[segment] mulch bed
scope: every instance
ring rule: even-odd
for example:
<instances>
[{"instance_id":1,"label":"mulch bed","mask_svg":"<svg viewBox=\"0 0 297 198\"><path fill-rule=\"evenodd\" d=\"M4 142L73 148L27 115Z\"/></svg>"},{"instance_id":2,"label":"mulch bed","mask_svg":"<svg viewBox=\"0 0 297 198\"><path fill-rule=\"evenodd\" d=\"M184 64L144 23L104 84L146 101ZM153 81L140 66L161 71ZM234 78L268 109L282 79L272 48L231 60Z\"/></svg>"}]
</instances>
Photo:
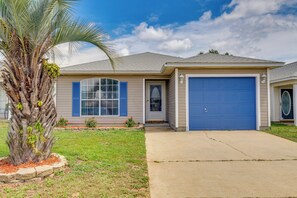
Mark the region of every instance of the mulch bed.
<instances>
[{"instance_id":1,"label":"mulch bed","mask_svg":"<svg viewBox=\"0 0 297 198\"><path fill-rule=\"evenodd\" d=\"M53 155L51 155L48 159L38 162L27 162L27 163L16 166L10 163L8 159L4 159L0 160L0 173L7 173L5 174L17 172L19 169L24 168L34 168L38 166L48 165L52 165L52 164L60 162L61 160L57 157Z\"/></svg>"}]
</instances>

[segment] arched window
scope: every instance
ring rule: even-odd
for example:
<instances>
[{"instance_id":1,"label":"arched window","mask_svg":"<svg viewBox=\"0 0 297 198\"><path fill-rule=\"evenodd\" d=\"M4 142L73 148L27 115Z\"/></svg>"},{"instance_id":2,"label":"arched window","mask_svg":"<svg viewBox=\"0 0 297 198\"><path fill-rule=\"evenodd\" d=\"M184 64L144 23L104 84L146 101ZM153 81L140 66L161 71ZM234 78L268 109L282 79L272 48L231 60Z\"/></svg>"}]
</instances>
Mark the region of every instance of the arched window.
<instances>
[{"instance_id":1,"label":"arched window","mask_svg":"<svg viewBox=\"0 0 297 198\"><path fill-rule=\"evenodd\" d=\"M116 80L105 78L94 78L81 81L81 116L98 116L115 115L119 115L119 82Z\"/></svg>"}]
</instances>

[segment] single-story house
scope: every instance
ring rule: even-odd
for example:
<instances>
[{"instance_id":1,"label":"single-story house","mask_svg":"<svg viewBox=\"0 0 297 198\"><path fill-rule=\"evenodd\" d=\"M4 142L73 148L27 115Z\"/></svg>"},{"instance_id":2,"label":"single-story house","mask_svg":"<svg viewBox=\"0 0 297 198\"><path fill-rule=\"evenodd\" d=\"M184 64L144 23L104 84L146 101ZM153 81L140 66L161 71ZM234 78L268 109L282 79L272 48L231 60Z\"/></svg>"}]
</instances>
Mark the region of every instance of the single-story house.
<instances>
[{"instance_id":1,"label":"single-story house","mask_svg":"<svg viewBox=\"0 0 297 198\"><path fill-rule=\"evenodd\" d=\"M73 125L83 125L87 118L94 117L100 125L123 125L128 118L132 117L138 123L142 124L158 122L168 122L171 127L177 131L212 130L260 130L270 126L269 81L268 76L270 68L282 67L284 63L229 55L223 55L210 53L202 54L188 58L183 58L147 52L118 58L114 71L108 60L92 62L61 68L61 75L57 81L56 100L58 117L64 117Z\"/></svg>"},{"instance_id":2,"label":"single-story house","mask_svg":"<svg viewBox=\"0 0 297 198\"><path fill-rule=\"evenodd\" d=\"M289 122L293 122L297 126L297 87L297 61L286 65L283 67L271 70L270 76L271 94L271 120L275 122L281 122L279 121Z\"/></svg>"}]
</instances>

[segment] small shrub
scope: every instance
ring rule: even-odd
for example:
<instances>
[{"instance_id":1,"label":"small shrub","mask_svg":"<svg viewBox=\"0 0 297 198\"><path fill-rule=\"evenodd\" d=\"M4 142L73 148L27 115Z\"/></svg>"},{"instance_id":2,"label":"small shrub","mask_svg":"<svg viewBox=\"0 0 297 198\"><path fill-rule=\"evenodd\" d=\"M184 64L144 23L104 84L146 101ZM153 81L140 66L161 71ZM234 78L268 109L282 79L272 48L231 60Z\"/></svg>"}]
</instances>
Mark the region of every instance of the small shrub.
<instances>
[{"instance_id":1,"label":"small shrub","mask_svg":"<svg viewBox=\"0 0 297 198\"><path fill-rule=\"evenodd\" d=\"M62 117L58 120L58 121L56 125L56 126L60 127L64 127L68 125L68 120Z\"/></svg>"},{"instance_id":2,"label":"small shrub","mask_svg":"<svg viewBox=\"0 0 297 198\"><path fill-rule=\"evenodd\" d=\"M97 121L93 118L88 118L90 119L86 119L85 122L86 127L93 128L95 128L97 125Z\"/></svg>"},{"instance_id":3,"label":"small shrub","mask_svg":"<svg viewBox=\"0 0 297 198\"><path fill-rule=\"evenodd\" d=\"M128 127L132 127L136 126L136 122L134 121L132 117L130 118L126 121L126 126Z\"/></svg>"}]
</instances>

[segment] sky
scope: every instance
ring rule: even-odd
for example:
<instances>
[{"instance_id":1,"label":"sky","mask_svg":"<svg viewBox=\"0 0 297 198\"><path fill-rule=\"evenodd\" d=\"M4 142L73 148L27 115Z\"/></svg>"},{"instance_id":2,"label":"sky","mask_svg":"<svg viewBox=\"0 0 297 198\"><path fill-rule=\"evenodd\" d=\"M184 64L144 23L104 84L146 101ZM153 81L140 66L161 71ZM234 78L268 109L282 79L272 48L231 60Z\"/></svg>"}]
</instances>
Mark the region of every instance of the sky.
<instances>
[{"instance_id":1,"label":"sky","mask_svg":"<svg viewBox=\"0 0 297 198\"><path fill-rule=\"evenodd\" d=\"M188 57L193 56L201 52L206 52L210 49L215 49L222 53L228 52L234 55L288 62L297 61L297 0L124 0L79 0L75 6L75 16L87 23L98 25L104 32L107 44L111 46L118 56L123 56L145 52L152 52L165 54L182 57ZM60 59L60 64L64 66L99 60L106 59L105 55L93 46L83 44L73 53L69 54L68 45L58 46L63 55Z\"/></svg>"}]
</instances>

